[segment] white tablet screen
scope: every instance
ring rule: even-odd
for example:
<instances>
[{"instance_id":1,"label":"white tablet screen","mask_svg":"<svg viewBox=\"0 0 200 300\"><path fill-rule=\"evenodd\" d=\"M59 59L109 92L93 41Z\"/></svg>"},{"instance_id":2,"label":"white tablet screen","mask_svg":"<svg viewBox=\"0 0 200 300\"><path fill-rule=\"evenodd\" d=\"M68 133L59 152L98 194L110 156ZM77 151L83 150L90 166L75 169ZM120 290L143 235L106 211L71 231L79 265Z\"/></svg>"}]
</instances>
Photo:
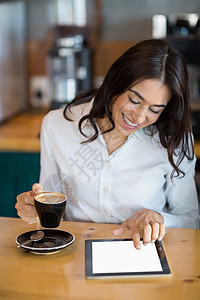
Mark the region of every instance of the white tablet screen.
<instances>
[{"instance_id":1,"label":"white tablet screen","mask_svg":"<svg viewBox=\"0 0 200 300\"><path fill-rule=\"evenodd\" d=\"M119 241L111 242L113 241L102 242L98 242L92 241L92 269L93 273L113 273L146 272L150 272L163 271L158 254L156 248L155 244L151 244L151 243L146 246L145 247L141 241L141 249L139 250L135 249L133 245L133 241Z\"/></svg>"}]
</instances>

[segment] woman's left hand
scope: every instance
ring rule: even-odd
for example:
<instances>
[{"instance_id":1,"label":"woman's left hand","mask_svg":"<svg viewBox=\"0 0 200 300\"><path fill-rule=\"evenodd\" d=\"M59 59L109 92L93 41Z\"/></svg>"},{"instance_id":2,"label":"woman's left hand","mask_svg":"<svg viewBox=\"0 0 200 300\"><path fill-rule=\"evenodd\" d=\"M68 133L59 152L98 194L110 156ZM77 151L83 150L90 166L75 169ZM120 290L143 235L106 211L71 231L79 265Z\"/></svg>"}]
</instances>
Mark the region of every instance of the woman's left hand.
<instances>
[{"instance_id":1,"label":"woman's left hand","mask_svg":"<svg viewBox=\"0 0 200 300\"><path fill-rule=\"evenodd\" d=\"M113 231L113 234L117 236L122 235L125 231L130 230L132 231L133 237L133 242L136 249L141 249L140 238L143 237L143 244L146 245L151 242L153 243L157 240L162 240L165 234L164 218L161 214L155 211L146 209L141 209L129 218L123 222L121 226L117 229Z\"/></svg>"}]
</instances>

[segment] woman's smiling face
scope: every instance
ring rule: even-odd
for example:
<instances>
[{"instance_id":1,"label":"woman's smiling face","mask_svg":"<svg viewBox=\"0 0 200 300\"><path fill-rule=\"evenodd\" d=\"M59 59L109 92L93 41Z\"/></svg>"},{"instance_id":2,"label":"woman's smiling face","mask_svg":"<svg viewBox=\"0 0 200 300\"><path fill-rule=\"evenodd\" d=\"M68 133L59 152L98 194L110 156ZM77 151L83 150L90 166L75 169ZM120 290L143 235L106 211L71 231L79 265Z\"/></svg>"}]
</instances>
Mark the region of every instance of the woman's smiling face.
<instances>
[{"instance_id":1,"label":"woman's smiling face","mask_svg":"<svg viewBox=\"0 0 200 300\"><path fill-rule=\"evenodd\" d=\"M120 134L124 136L128 136L137 130L148 126L156 122L162 112L168 103L171 97L171 92L168 86L164 85L162 82L155 80L144 80L139 83L134 85L127 91L116 98L112 106L112 116L115 123L115 128Z\"/></svg>"}]
</instances>

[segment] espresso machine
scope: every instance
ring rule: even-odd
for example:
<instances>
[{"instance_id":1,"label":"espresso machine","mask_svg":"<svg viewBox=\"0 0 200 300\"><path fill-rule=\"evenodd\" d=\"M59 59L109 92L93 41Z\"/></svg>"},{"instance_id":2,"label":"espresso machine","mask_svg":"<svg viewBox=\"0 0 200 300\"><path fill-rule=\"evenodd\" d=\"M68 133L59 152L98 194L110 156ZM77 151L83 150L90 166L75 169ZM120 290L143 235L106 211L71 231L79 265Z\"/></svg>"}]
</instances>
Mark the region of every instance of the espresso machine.
<instances>
[{"instance_id":1,"label":"espresso machine","mask_svg":"<svg viewBox=\"0 0 200 300\"><path fill-rule=\"evenodd\" d=\"M172 14L166 15L157 14L152 17L152 38L164 39L168 41L172 46L182 53L186 61L189 75L190 96L192 112L193 122L193 131L195 139L200 139L200 14L196 13L176 13Z\"/></svg>"},{"instance_id":2,"label":"espresso machine","mask_svg":"<svg viewBox=\"0 0 200 300\"><path fill-rule=\"evenodd\" d=\"M185 59L188 64L200 64L200 14L194 13L176 13L172 14L166 15L159 14L153 15L152 20L152 38L165 39L184 55Z\"/></svg>"},{"instance_id":3,"label":"espresso machine","mask_svg":"<svg viewBox=\"0 0 200 300\"><path fill-rule=\"evenodd\" d=\"M47 60L47 66L50 85L51 108L54 109L62 107L73 100L77 93L83 90L87 90L92 88L92 51L88 45L87 32L84 28L64 26L57 26L54 30L55 34L54 35L55 39L52 48L49 50Z\"/></svg>"}]
</instances>

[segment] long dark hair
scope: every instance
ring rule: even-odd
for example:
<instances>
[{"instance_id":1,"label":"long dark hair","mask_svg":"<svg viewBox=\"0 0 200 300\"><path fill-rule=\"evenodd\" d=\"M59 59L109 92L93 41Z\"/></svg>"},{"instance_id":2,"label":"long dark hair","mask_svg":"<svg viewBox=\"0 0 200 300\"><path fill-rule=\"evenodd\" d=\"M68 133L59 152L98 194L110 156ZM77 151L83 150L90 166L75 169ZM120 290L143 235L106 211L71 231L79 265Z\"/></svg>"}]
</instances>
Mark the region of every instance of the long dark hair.
<instances>
[{"instance_id":1,"label":"long dark hair","mask_svg":"<svg viewBox=\"0 0 200 300\"><path fill-rule=\"evenodd\" d=\"M170 100L158 119L153 125L148 127L148 134L154 135L158 131L162 146L167 149L169 160L174 169L172 176L176 172L177 177L181 173L184 177L184 172L178 167L186 155L188 160L192 160L194 156L191 128L191 122L189 98L188 75L186 64L182 55L165 41L152 39L140 42L129 49L114 62L108 71L101 86L97 89L92 90L80 93L74 100L65 107L64 112L64 117L69 121L68 111L71 106L80 104L89 101L94 98L92 108L88 115L83 116L79 122L79 130L85 136L83 130L83 122L88 119L94 129L94 133L91 137L87 138L85 142L93 142L98 136L98 130L96 124L96 119L104 118L106 114L111 123L111 128L105 132L115 129L115 125L110 108L110 104L112 100L129 89L133 85L147 79L152 79L160 81L168 86L171 90L172 95Z\"/></svg>"}]
</instances>

